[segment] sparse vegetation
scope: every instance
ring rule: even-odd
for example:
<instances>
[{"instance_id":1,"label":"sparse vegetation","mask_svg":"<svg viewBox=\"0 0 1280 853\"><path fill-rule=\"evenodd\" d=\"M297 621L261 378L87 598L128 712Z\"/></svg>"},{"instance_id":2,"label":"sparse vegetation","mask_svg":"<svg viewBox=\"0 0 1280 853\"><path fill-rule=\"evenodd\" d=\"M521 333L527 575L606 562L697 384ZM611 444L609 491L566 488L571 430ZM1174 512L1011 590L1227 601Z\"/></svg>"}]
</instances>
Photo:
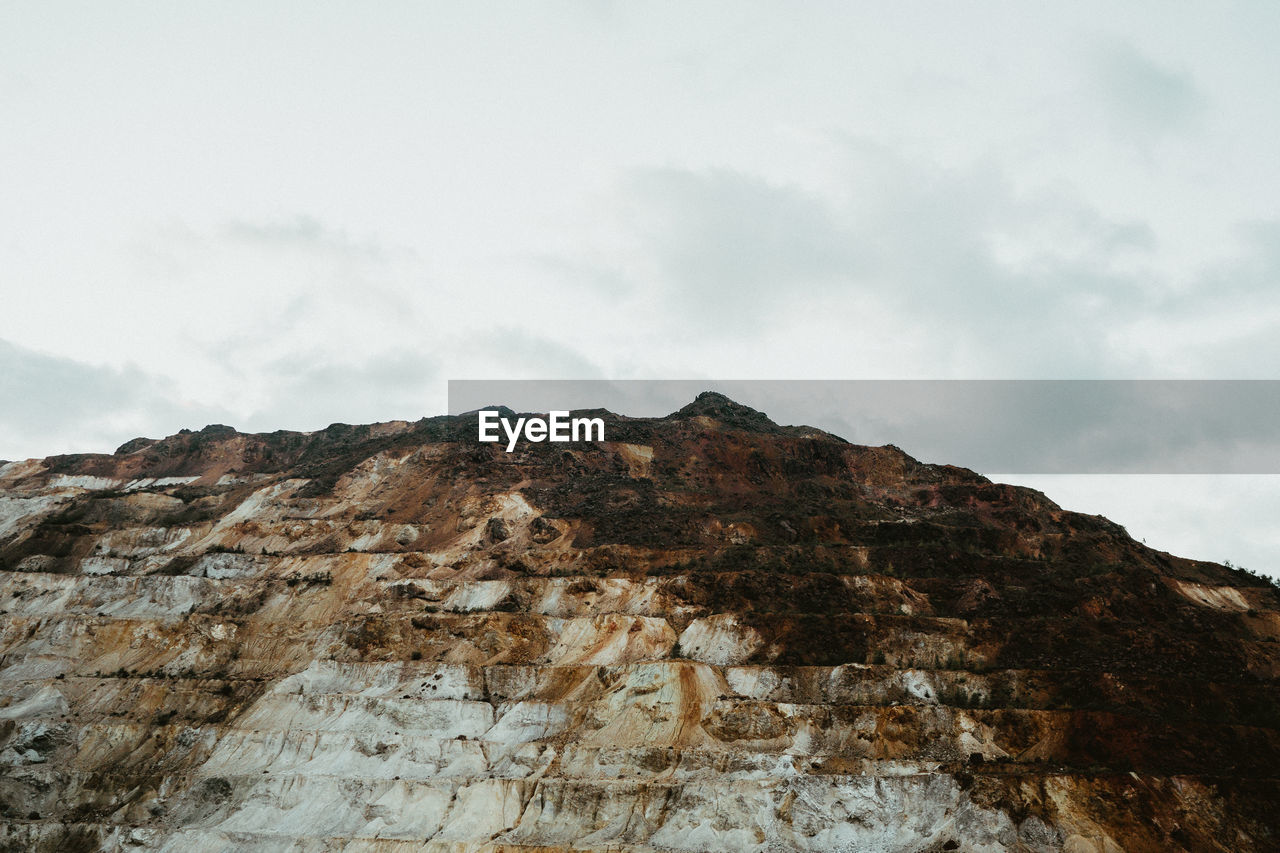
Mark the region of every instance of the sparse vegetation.
<instances>
[{"instance_id":1,"label":"sparse vegetation","mask_svg":"<svg viewBox=\"0 0 1280 853\"><path fill-rule=\"evenodd\" d=\"M245 550L240 546L228 546L218 543L208 547L205 553L212 554L243 554Z\"/></svg>"}]
</instances>

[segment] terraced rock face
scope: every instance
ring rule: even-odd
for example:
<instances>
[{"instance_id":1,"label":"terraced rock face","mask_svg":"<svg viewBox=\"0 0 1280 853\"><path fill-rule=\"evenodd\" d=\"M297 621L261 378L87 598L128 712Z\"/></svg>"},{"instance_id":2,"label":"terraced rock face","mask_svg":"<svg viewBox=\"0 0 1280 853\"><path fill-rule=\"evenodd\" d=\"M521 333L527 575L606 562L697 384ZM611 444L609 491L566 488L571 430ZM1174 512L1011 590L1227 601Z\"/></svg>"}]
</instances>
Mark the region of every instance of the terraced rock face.
<instances>
[{"instance_id":1,"label":"terraced rock face","mask_svg":"<svg viewBox=\"0 0 1280 853\"><path fill-rule=\"evenodd\" d=\"M999 485L961 469L920 464L895 448L862 448L813 430L786 428L711 394L673 416L653 421L608 416L607 444L529 445L512 454L474 441L474 419L446 418L299 434L242 435L223 427L127 445L114 455L49 458L0 466L0 802L4 850L590 850L1127 851L1279 849L1280 603L1273 588L1238 571L1149 551L1107 520L1065 512L1037 492Z\"/></svg>"}]
</instances>

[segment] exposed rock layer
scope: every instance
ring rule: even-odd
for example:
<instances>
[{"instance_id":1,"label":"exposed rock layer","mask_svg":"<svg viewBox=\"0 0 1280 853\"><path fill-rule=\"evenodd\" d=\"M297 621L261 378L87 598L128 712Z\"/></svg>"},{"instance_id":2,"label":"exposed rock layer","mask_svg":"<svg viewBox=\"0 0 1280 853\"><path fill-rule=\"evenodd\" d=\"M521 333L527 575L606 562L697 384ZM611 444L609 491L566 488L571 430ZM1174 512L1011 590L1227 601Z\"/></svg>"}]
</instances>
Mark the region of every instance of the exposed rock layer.
<instances>
[{"instance_id":1,"label":"exposed rock layer","mask_svg":"<svg viewBox=\"0 0 1280 853\"><path fill-rule=\"evenodd\" d=\"M1279 850L1280 604L1272 587L1239 571L1153 552L1104 519L1065 512L1037 492L992 483L964 469L920 464L895 448L861 448L815 430L783 427L713 394L663 420L608 417L607 444L529 445L512 454L474 442L474 419L446 419L246 436L224 427L125 444L115 455L58 457L0 466L0 801L4 850L618 850Z\"/></svg>"}]
</instances>

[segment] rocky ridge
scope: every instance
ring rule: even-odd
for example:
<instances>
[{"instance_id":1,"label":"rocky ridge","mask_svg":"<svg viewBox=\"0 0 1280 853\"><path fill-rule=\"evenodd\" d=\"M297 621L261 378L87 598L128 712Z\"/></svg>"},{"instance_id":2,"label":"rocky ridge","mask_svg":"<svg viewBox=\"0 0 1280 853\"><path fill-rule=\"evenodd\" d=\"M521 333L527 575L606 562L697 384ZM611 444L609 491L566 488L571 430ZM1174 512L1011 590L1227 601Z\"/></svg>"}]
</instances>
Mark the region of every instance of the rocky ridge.
<instances>
[{"instance_id":1,"label":"rocky ridge","mask_svg":"<svg viewBox=\"0 0 1280 853\"><path fill-rule=\"evenodd\" d=\"M994 483L965 469L920 463L895 447L860 447L814 429L783 426L715 394L660 420L605 414L607 443L523 445L513 454L476 442L474 416L245 436L226 426L125 443L115 454L54 457L0 465L0 850L530 851L585 850L1151 851L1280 849L1280 599L1270 584L1236 570L1152 551L1103 518L1064 511L1038 492Z\"/></svg>"}]
</instances>

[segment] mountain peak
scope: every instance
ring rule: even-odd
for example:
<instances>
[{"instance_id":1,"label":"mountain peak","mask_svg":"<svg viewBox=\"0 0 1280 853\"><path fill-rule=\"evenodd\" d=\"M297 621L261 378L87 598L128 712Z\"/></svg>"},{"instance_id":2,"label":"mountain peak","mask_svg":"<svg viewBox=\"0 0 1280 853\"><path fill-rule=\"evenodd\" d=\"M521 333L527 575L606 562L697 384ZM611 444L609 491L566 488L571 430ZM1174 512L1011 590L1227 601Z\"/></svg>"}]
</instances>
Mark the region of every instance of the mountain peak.
<instances>
[{"instance_id":1,"label":"mountain peak","mask_svg":"<svg viewBox=\"0 0 1280 853\"><path fill-rule=\"evenodd\" d=\"M712 418L727 425L757 431L775 431L779 426L764 413L735 401L721 393L709 390L699 393L694 400L674 413L671 417L684 418L703 416Z\"/></svg>"}]
</instances>

